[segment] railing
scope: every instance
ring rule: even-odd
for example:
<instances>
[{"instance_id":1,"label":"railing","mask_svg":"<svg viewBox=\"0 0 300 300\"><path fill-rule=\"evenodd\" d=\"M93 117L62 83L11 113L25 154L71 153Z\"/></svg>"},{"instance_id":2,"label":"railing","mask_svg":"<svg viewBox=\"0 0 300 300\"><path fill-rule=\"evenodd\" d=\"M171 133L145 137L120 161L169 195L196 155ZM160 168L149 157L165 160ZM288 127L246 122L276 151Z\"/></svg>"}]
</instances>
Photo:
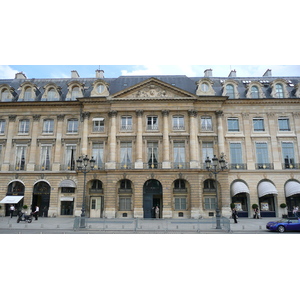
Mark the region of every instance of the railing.
<instances>
[{"instance_id":1,"label":"railing","mask_svg":"<svg viewBox=\"0 0 300 300\"><path fill-rule=\"evenodd\" d=\"M103 194L103 189L96 189L90 188L89 191L90 194Z\"/></svg>"},{"instance_id":2,"label":"railing","mask_svg":"<svg viewBox=\"0 0 300 300\"><path fill-rule=\"evenodd\" d=\"M282 166L283 169L298 169L300 168L300 164L298 163L291 164L287 164L283 163Z\"/></svg>"},{"instance_id":3,"label":"railing","mask_svg":"<svg viewBox=\"0 0 300 300\"><path fill-rule=\"evenodd\" d=\"M9 171L26 171L26 164L22 165L9 165Z\"/></svg>"},{"instance_id":4,"label":"railing","mask_svg":"<svg viewBox=\"0 0 300 300\"><path fill-rule=\"evenodd\" d=\"M51 165L35 165L35 171L51 171L52 169Z\"/></svg>"},{"instance_id":5,"label":"railing","mask_svg":"<svg viewBox=\"0 0 300 300\"><path fill-rule=\"evenodd\" d=\"M131 163L117 163L116 165L116 169L133 169L134 167L135 166Z\"/></svg>"},{"instance_id":6,"label":"railing","mask_svg":"<svg viewBox=\"0 0 300 300\"><path fill-rule=\"evenodd\" d=\"M189 169L190 167L190 166L189 162L172 162L171 164L171 168L176 169Z\"/></svg>"},{"instance_id":7,"label":"railing","mask_svg":"<svg viewBox=\"0 0 300 300\"><path fill-rule=\"evenodd\" d=\"M162 167L162 163L144 163L143 166L144 169L161 169Z\"/></svg>"},{"instance_id":8,"label":"railing","mask_svg":"<svg viewBox=\"0 0 300 300\"><path fill-rule=\"evenodd\" d=\"M258 169L263 169L261 170L268 169L274 169L274 164L272 163L257 163L255 165L257 170Z\"/></svg>"},{"instance_id":9,"label":"railing","mask_svg":"<svg viewBox=\"0 0 300 300\"><path fill-rule=\"evenodd\" d=\"M247 164L240 163L242 164L229 164L229 169L243 170L247 170Z\"/></svg>"}]
</instances>

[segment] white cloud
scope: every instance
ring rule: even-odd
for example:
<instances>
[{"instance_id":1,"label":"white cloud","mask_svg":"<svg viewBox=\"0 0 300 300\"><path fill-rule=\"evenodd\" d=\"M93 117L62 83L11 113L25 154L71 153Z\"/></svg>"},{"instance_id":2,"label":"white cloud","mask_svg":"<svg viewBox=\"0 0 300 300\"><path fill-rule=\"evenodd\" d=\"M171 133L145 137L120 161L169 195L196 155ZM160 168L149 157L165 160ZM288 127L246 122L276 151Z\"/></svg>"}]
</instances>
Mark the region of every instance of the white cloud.
<instances>
[{"instance_id":1,"label":"white cloud","mask_svg":"<svg viewBox=\"0 0 300 300\"><path fill-rule=\"evenodd\" d=\"M15 74L19 72L18 70L15 70L10 67L11 66L4 65L0 65L0 78L3 79L11 79L15 77Z\"/></svg>"}]
</instances>

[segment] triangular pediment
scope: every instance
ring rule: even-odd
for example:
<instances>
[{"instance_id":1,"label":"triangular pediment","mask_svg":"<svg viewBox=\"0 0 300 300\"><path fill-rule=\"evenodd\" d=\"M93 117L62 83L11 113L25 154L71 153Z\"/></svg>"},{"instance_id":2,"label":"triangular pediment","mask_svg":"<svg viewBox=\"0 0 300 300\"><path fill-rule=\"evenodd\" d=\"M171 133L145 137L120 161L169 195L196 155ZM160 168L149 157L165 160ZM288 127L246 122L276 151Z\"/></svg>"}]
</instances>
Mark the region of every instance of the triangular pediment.
<instances>
[{"instance_id":1,"label":"triangular pediment","mask_svg":"<svg viewBox=\"0 0 300 300\"><path fill-rule=\"evenodd\" d=\"M150 78L140 83L130 87L118 92L111 96L112 99L118 98L129 99L175 99L190 98L194 97L194 95L181 89L159 80L155 78Z\"/></svg>"}]
</instances>

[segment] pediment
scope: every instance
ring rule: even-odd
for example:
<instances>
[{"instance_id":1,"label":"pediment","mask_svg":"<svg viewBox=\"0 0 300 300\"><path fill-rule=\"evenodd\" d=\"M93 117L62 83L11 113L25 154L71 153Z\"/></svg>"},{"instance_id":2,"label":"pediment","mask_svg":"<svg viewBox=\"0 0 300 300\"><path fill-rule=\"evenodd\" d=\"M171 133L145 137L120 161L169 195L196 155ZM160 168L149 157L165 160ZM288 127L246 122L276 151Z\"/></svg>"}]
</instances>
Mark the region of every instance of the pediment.
<instances>
[{"instance_id":1,"label":"pediment","mask_svg":"<svg viewBox=\"0 0 300 300\"><path fill-rule=\"evenodd\" d=\"M155 78L152 78L130 87L112 95L112 98L135 99L170 99L189 98L194 97L194 95L181 89L159 80Z\"/></svg>"}]
</instances>

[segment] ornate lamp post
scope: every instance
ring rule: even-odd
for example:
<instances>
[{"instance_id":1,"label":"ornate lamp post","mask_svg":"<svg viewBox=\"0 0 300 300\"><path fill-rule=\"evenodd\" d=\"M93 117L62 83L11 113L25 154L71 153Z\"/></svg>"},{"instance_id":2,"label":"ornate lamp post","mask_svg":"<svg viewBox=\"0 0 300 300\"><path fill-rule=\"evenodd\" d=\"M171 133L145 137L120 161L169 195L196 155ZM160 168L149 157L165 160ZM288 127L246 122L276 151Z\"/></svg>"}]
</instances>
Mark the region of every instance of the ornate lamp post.
<instances>
[{"instance_id":1,"label":"ornate lamp post","mask_svg":"<svg viewBox=\"0 0 300 300\"><path fill-rule=\"evenodd\" d=\"M81 215L80 228L85 228L85 216L86 196L86 174L92 170L93 170L95 165L95 161L92 156L90 160L87 155L83 157L81 156L76 160L77 164L77 170L78 172L82 172L84 175L84 185L83 194L82 207L81 211L82 211Z\"/></svg>"},{"instance_id":2,"label":"ornate lamp post","mask_svg":"<svg viewBox=\"0 0 300 300\"><path fill-rule=\"evenodd\" d=\"M222 171L226 168L226 162L224 158L224 153L221 153L221 156L219 160L216 156L215 154L211 161L208 156L206 160L205 159L206 167L207 171L209 171L215 175L216 191L216 229L221 229L220 220L220 213L218 197L218 191L217 174Z\"/></svg>"}]
</instances>

